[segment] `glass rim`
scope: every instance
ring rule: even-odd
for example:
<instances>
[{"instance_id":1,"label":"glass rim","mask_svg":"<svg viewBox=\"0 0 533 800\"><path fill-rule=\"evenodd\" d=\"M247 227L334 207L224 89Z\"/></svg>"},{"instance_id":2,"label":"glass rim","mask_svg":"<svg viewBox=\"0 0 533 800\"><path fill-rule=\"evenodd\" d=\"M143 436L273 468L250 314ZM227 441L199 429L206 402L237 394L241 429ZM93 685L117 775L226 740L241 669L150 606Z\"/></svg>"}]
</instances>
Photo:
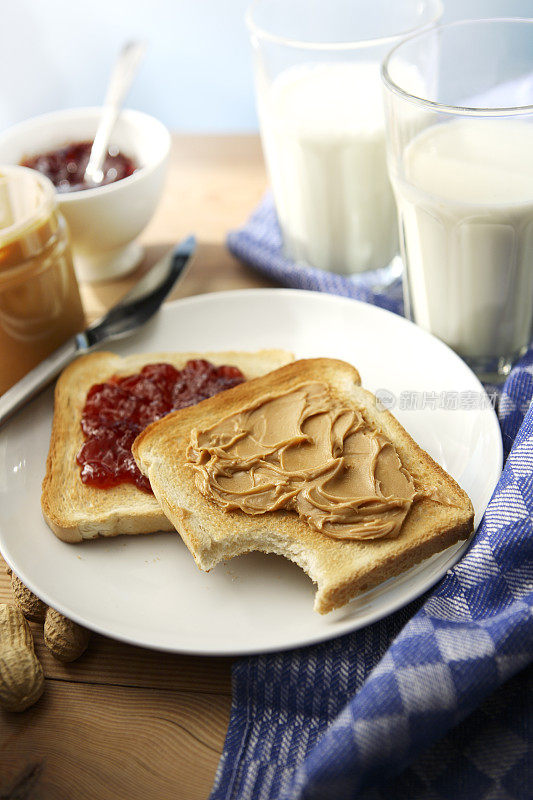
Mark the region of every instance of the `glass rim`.
<instances>
[{"instance_id":1,"label":"glass rim","mask_svg":"<svg viewBox=\"0 0 533 800\"><path fill-rule=\"evenodd\" d=\"M453 28L492 23L511 23L523 26L528 25L533 26L533 19L514 17L495 17L469 20L461 20L440 25L431 30L420 31L404 39L393 48L386 56L381 67L381 75L384 85L390 92L419 107L450 114L468 116L484 116L489 117L508 116L512 114L524 114L533 113L533 104L512 106L493 106L489 107L459 106L442 103L410 93L397 84L390 75L389 68L390 62L401 48L415 40L426 36L430 33L444 31Z\"/></svg>"},{"instance_id":2,"label":"glass rim","mask_svg":"<svg viewBox=\"0 0 533 800\"><path fill-rule=\"evenodd\" d=\"M378 37L357 39L348 41L335 41L317 42L301 40L274 33L262 27L254 20L254 12L259 4L266 0L252 0L245 13L245 21L250 34L267 41L296 49L308 50L345 51L375 47L388 44L399 40L403 41L406 37L411 38L435 26L441 17L444 9L442 0L423 0L426 6L433 9L430 20L419 26L413 26L397 33Z\"/></svg>"},{"instance_id":3,"label":"glass rim","mask_svg":"<svg viewBox=\"0 0 533 800\"><path fill-rule=\"evenodd\" d=\"M0 227L0 246L6 246L25 232L29 235L34 227L40 223L42 219L52 213L57 204L56 192L53 183L48 177L36 170L18 165L2 165L0 167L0 181L14 175L22 175L39 187L43 195L34 209L5 227Z\"/></svg>"}]
</instances>

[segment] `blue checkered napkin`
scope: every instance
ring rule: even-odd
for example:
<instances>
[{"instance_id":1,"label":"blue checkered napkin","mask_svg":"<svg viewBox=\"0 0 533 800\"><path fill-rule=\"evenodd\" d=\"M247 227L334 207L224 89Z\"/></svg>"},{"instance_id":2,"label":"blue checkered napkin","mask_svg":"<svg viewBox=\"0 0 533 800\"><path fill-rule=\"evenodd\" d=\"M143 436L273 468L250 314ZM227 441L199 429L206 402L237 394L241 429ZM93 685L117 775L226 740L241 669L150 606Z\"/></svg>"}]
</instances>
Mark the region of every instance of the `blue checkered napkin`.
<instances>
[{"instance_id":1,"label":"blue checkered napkin","mask_svg":"<svg viewBox=\"0 0 533 800\"><path fill-rule=\"evenodd\" d=\"M533 408L529 407L533 391L533 354L531 350L512 372L502 391L499 414L504 442L509 453L503 473L471 548L433 591L393 615L353 634L311 648L238 660L233 669L233 704L228 732L211 800L450 800L529 800L533 795L532 763L533 691L532 672L525 669L533 658Z\"/></svg>"}]
</instances>

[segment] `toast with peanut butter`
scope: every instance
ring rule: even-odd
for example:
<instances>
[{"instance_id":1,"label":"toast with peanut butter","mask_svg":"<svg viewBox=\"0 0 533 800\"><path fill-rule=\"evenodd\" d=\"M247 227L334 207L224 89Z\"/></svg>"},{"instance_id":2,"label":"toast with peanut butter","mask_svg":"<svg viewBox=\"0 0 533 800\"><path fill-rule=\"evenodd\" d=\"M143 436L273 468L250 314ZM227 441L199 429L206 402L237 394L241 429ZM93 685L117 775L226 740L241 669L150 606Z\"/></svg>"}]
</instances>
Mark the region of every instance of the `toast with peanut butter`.
<instances>
[{"instance_id":1,"label":"toast with peanut butter","mask_svg":"<svg viewBox=\"0 0 533 800\"><path fill-rule=\"evenodd\" d=\"M317 585L314 610L324 614L347 603L352 598L472 534L474 513L469 497L447 473L417 445L391 413L379 407L375 397L361 386L357 369L339 360L319 358L296 361L186 409L179 410L148 426L135 440L131 450L168 519L173 523L201 569L208 571L221 561L255 550L282 555L298 564Z\"/></svg>"},{"instance_id":2,"label":"toast with peanut butter","mask_svg":"<svg viewBox=\"0 0 533 800\"><path fill-rule=\"evenodd\" d=\"M289 352L281 350L265 350L256 352L176 353L145 353L122 358L110 352L99 352L79 358L63 372L56 385L53 423L45 476L43 481L41 505L46 522L58 537L67 542L78 542L96 537L175 530L146 483L147 491L130 482L125 482L105 488L85 483L81 479L81 468L77 461L78 455L86 443L81 421L88 394L92 387L138 373L148 365L160 363L169 364L181 371L189 361L206 360L216 366L226 365L237 367L246 379L253 379L294 359Z\"/></svg>"}]
</instances>

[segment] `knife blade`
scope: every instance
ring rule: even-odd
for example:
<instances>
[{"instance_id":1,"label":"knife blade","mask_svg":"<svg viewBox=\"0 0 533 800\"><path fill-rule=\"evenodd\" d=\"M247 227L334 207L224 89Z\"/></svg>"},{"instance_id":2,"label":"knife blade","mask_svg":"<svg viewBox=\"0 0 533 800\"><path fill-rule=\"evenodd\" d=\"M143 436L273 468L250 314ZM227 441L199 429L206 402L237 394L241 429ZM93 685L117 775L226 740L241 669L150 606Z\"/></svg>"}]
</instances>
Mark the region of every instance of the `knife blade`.
<instances>
[{"instance_id":1,"label":"knife blade","mask_svg":"<svg viewBox=\"0 0 533 800\"><path fill-rule=\"evenodd\" d=\"M189 236L152 267L124 297L101 318L91 325L84 331L76 335L55 351L0 397L0 427L15 413L44 388L73 360L78 356L89 352L103 342L124 337L131 334L153 317L176 284L184 275L196 246L195 236Z\"/></svg>"}]
</instances>

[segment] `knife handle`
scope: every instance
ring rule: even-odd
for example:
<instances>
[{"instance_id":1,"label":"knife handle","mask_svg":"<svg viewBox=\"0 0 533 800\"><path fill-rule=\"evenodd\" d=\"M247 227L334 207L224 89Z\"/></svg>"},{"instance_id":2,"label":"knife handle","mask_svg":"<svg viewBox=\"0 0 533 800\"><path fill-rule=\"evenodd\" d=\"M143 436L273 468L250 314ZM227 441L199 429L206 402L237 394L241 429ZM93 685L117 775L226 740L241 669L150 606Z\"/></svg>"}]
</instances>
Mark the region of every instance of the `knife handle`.
<instances>
[{"instance_id":1,"label":"knife handle","mask_svg":"<svg viewBox=\"0 0 533 800\"><path fill-rule=\"evenodd\" d=\"M50 383L80 352L80 344L79 337L73 337L57 349L20 380L0 397L0 427L17 411Z\"/></svg>"}]
</instances>

